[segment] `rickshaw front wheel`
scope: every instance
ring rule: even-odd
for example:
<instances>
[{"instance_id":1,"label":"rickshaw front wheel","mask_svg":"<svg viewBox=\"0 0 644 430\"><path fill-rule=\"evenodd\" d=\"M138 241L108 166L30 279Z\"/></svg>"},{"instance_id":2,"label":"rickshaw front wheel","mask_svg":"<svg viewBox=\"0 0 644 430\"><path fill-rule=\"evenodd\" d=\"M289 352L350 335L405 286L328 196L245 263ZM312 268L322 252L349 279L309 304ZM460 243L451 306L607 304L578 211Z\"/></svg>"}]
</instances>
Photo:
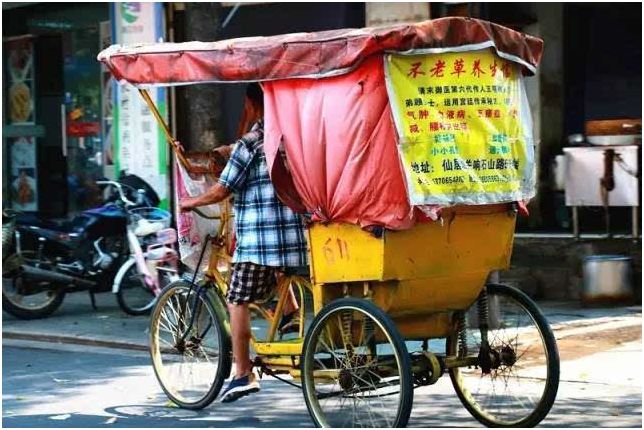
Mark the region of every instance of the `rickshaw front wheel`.
<instances>
[{"instance_id":1,"label":"rickshaw front wheel","mask_svg":"<svg viewBox=\"0 0 644 430\"><path fill-rule=\"evenodd\" d=\"M225 380L230 374L232 362L230 333L227 328L225 310L212 288L199 288L184 280L178 280L168 285L159 295L151 316L150 331L150 350L154 372L161 387L171 401L182 408L191 409L201 409L207 406L216 398Z\"/></svg>"},{"instance_id":2,"label":"rickshaw front wheel","mask_svg":"<svg viewBox=\"0 0 644 430\"><path fill-rule=\"evenodd\" d=\"M333 301L323 308L312 322L304 343L301 363L303 390L307 407L316 427L405 427L408 421L413 403L413 390L410 358L404 341L392 320L378 307L365 299L344 298Z\"/></svg>"},{"instance_id":3,"label":"rickshaw front wheel","mask_svg":"<svg viewBox=\"0 0 644 430\"><path fill-rule=\"evenodd\" d=\"M464 314L460 323L461 327L447 339L447 357L478 357L478 366L456 367L449 370L451 381L460 400L475 419L488 427L533 427L544 419L554 403L559 383L559 353L554 336L546 319L537 306L526 294L515 288L498 284L489 284L473 306L474 310ZM487 330L484 325L482 321L487 321ZM480 320L482 311L484 319Z\"/></svg>"}]
</instances>

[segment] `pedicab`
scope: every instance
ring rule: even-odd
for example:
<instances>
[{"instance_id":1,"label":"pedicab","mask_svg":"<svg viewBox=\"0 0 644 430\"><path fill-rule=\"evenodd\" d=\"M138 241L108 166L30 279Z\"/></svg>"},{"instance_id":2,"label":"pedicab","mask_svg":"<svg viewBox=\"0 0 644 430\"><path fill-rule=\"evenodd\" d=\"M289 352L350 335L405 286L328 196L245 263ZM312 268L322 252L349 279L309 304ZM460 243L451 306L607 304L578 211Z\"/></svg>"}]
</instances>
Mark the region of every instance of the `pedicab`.
<instances>
[{"instance_id":1,"label":"pedicab","mask_svg":"<svg viewBox=\"0 0 644 430\"><path fill-rule=\"evenodd\" d=\"M546 319L529 297L514 287L488 282L492 272L509 267L517 212L535 192L534 155L530 117L523 77L534 73L542 55L542 40L475 18L444 18L414 24L236 39L209 43L193 42L110 47L98 55L117 80L137 88L164 130L181 166L198 171L172 134L149 95L155 87L207 83L260 82L264 91L265 151L271 178L281 200L308 220L310 277L286 273L276 288L277 305L273 313L260 303L256 308L267 321L266 335L252 337L258 371L301 388L314 425L326 427L402 427L409 423L415 388L434 385L446 372L460 401L476 420L488 426L534 426L546 417L555 399L559 380L559 360L556 342ZM231 369L231 342L224 298L226 279L221 261L229 261L229 212L221 210L216 234L205 242L212 249L203 282L180 281L167 287L159 298L151 320L151 354L156 376L168 397L179 406L199 410L214 401ZM298 292L302 325L293 338L279 338L276 331L289 286Z\"/></svg>"}]
</instances>

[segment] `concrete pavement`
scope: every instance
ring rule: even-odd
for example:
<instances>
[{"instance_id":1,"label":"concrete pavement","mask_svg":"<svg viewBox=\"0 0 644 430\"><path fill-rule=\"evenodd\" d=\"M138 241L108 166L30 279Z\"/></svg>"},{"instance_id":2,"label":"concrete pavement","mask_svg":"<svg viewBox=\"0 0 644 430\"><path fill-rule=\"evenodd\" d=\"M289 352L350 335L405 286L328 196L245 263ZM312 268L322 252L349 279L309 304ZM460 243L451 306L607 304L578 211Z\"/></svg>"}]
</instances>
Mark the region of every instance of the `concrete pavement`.
<instances>
[{"instance_id":1,"label":"concrete pavement","mask_svg":"<svg viewBox=\"0 0 644 430\"><path fill-rule=\"evenodd\" d=\"M7 340L3 349L3 427L10 427L312 427L311 421L300 391L271 378L261 379L262 391L230 405L215 403L200 411L181 410L171 406L156 382L147 354L141 352L82 346ZM615 369L632 370L641 366L641 346L636 342L617 351L607 351L605 356L590 357L572 365L575 372L584 371L592 373L602 364L611 369L605 374L611 381L599 377L585 382L562 380L556 402L541 427L641 427L641 373L628 374L633 380L626 383L615 383L621 376ZM459 402L447 377L443 377L436 385L416 389L409 427L480 427ZM620 357L619 367L614 368L608 363L617 353Z\"/></svg>"},{"instance_id":2,"label":"concrete pavement","mask_svg":"<svg viewBox=\"0 0 644 430\"><path fill-rule=\"evenodd\" d=\"M115 427L215 426L220 427L296 427L312 425L300 391L270 378L262 380L263 391L251 400L243 400L232 408L217 404L197 413L170 407L153 374L147 353L148 317L129 317L119 309L113 296L107 292L97 296L99 311L93 311L86 293L67 296L62 307L51 318L23 322L3 313L3 425L21 427ZM541 302L540 306L551 323L559 344L561 359L561 381L557 401L542 426L641 427L642 388L641 307L582 308L571 302ZM448 378L444 377L435 385L416 390L410 427L478 426L457 399Z\"/></svg>"},{"instance_id":3,"label":"concrete pavement","mask_svg":"<svg viewBox=\"0 0 644 430\"><path fill-rule=\"evenodd\" d=\"M126 315L118 306L113 293L102 293L96 295L98 310L94 311L91 307L88 294L84 293L74 293L66 296L62 306L50 317L37 320L19 320L3 311L2 316L2 333L4 338L70 343L147 350L149 330L149 321L147 316L137 317ZM565 301L546 301L537 303L550 323L557 337L564 334L569 334L572 328L578 328L576 333L605 330L610 328L636 326L641 326L641 306L607 307L584 308L575 302Z\"/></svg>"},{"instance_id":4,"label":"concrete pavement","mask_svg":"<svg viewBox=\"0 0 644 430\"><path fill-rule=\"evenodd\" d=\"M131 316L124 313L118 306L115 295L109 292L96 294L97 312L92 309L88 293L67 294L61 307L48 318L33 320L20 320L3 311L2 318L2 333L4 338L22 339L66 343L89 344L99 346L147 349L149 328L149 320L147 316Z\"/></svg>"}]
</instances>

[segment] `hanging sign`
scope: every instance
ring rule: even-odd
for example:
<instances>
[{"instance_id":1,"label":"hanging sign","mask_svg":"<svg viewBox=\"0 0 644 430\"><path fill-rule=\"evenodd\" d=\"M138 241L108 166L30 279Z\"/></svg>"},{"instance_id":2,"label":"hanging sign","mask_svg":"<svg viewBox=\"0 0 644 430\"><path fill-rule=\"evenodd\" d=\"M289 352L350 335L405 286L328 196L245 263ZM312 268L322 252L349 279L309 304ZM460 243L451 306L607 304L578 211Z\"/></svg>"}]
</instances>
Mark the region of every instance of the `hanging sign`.
<instances>
[{"instance_id":1,"label":"hanging sign","mask_svg":"<svg viewBox=\"0 0 644 430\"><path fill-rule=\"evenodd\" d=\"M412 205L484 204L528 199L534 196L535 189L533 140L531 119L520 69L515 63L500 58L491 49L465 52L448 52L420 55L386 55L385 62L389 98L399 138L398 148L406 178L409 197Z\"/></svg>"},{"instance_id":2,"label":"hanging sign","mask_svg":"<svg viewBox=\"0 0 644 430\"><path fill-rule=\"evenodd\" d=\"M151 112L134 87L127 85L117 85L113 88L115 93L114 116L114 163L116 172L123 170L141 177L153 187L162 201L161 206L167 208L168 185L167 147L164 136ZM113 18L113 41L118 44L125 45L141 43L155 43L164 37L163 3L126 2L112 4ZM164 117L167 113L166 91L163 87L149 90L152 98Z\"/></svg>"}]
</instances>

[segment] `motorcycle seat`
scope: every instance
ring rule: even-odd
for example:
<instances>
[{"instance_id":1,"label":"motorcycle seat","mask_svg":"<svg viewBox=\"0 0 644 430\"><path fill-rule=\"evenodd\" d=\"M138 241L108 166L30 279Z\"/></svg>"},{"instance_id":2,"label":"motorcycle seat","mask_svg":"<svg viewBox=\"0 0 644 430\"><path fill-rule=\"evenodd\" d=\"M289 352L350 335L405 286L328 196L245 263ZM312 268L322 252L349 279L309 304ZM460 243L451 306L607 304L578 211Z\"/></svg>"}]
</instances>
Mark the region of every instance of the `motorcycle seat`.
<instances>
[{"instance_id":1,"label":"motorcycle seat","mask_svg":"<svg viewBox=\"0 0 644 430\"><path fill-rule=\"evenodd\" d=\"M82 215L77 216L72 219L58 218L48 218L31 214L19 214L17 222L20 225L25 225L32 226L47 230L50 230L63 233L68 233L82 231L92 219Z\"/></svg>"}]
</instances>

